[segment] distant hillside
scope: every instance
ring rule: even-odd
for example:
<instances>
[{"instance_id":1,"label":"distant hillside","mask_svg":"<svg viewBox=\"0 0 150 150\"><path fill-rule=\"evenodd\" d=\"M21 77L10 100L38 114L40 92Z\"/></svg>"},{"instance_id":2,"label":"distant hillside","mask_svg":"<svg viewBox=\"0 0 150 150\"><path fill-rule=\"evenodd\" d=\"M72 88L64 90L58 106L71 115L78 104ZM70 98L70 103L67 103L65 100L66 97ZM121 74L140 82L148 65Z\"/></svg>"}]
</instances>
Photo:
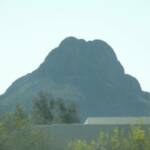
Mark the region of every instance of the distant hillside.
<instances>
[{"instance_id":1,"label":"distant hillside","mask_svg":"<svg viewBox=\"0 0 150 150\"><path fill-rule=\"evenodd\" d=\"M40 91L45 91L54 95L54 96L63 98L67 100L72 100L76 102L79 106L82 119L88 116L145 116L150 115L150 94L142 91L139 82L135 78L130 75L125 74L124 70L122 66L118 60L113 50L106 42L99 40L90 41L86 41L82 39L77 39L73 37L69 37L62 41L58 47L51 51L39 68L31 73L24 76L15 81L8 89L0 98L0 107L1 111L6 111L11 110L15 107L16 103L22 104L28 109L32 108L31 107L33 97Z\"/></svg>"}]
</instances>

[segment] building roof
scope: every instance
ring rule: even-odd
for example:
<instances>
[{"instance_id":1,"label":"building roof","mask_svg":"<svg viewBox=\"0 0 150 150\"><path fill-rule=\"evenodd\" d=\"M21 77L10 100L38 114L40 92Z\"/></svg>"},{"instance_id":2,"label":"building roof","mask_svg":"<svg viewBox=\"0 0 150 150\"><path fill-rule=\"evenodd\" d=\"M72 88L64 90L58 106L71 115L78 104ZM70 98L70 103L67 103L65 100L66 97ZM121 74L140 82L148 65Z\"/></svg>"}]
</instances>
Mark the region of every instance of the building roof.
<instances>
[{"instance_id":1,"label":"building roof","mask_svg":"<svg viewBox=\"0 0 150 150\"><path fill-rule=\"evenodd\" d=\"M150 125L150 117L91 117L87 118L84 124L95 124L110 125L120 125L135 124L146 124Z\"/></svg>"}]
</instances>

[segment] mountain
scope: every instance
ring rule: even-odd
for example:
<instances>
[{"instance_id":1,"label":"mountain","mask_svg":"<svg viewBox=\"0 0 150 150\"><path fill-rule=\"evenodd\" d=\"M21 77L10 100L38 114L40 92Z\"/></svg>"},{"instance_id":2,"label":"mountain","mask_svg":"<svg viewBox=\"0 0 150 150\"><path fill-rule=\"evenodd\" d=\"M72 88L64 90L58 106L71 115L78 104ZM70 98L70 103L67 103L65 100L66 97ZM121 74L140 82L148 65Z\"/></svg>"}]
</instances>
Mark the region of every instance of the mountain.
<instances>
[{"instance_id":1,"label":"mountain","mask_svg":"<svg viewBox=\"0 0 150 150\"><path fill-rule=\"evenodd\" d=\"M58 47L52 50L46 58L44 62L34 71L20 78L13 83L7 90L4 94L0 96L0 108L2 112L14 109L17 102L23 105L29 110L31 109L32 101L33 97L37 95L41 91L45 91L52 94L56 97L60 97L66 100L70 100L74 101L78 104L81 116L81 118L85 118L89 116L146 116L150 115L150 94L147 92L143 92L137 79L130 75L124 73L124 69L117 58L112 48L105 42L101 40L87 41L73 37L69 37L62 41Z\"/></svg>"}]
</instances>

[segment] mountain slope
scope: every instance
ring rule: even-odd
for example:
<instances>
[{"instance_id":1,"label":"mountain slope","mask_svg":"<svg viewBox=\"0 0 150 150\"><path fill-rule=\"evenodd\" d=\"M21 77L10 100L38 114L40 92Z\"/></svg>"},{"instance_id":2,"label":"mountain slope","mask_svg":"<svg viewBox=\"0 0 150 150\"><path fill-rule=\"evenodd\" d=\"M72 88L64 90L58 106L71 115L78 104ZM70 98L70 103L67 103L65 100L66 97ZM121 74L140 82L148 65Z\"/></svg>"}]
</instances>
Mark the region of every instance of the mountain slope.
<instances>
[{"instance_id":1,"label":"mountain slope","mask_svg":"<svg viewBox=\"0 0 150 150\"><path fill-rule=\"evenodd\" d=\"M82 119L88 116L141 116L150 115L150 101L148 93L142 91L139 82L135 78L130 75L125 74L122 66L118 60L113 50L106 42L99 40L90 41L86 41L81 39L77 39L73 37L69 37L62 41L58 47L51 51L42 64L33 72L22 77L13 83L4 94L0 98L0 107L2 111L10 110L14 108L16 103L20 103L30 110L33 98L37 93L41 91L45 91L52 94L57 97L61 97L67 100L72 100L76 102L79 106Z\"/></svg>"}]
</instances>

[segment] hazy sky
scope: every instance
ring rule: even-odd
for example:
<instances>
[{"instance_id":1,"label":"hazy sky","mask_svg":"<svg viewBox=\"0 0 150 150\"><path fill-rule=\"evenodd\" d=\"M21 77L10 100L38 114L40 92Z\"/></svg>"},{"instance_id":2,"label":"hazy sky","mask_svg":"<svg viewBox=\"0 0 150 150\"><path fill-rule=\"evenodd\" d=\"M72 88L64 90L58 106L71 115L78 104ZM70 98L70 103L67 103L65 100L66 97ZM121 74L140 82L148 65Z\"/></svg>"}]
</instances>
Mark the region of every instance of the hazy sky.
<instances>
[{"instance_id":1,"label":"hazy sky","mask_svg":"<svg viewBox=\"0 0 150 150\"><path fill-rule=\"evenodd\" d=\"M10 84L19 77L36 69L50 51L52 49L58 46L61 40L69 36L75 36L79 38L83 38L87 40L100 39L104 40L112 46L124 67L126 72L136 77L144 90L150 91L150 14L150 0L0 0L0 93L3 93Z\"/></svg>"}]
</instances>

